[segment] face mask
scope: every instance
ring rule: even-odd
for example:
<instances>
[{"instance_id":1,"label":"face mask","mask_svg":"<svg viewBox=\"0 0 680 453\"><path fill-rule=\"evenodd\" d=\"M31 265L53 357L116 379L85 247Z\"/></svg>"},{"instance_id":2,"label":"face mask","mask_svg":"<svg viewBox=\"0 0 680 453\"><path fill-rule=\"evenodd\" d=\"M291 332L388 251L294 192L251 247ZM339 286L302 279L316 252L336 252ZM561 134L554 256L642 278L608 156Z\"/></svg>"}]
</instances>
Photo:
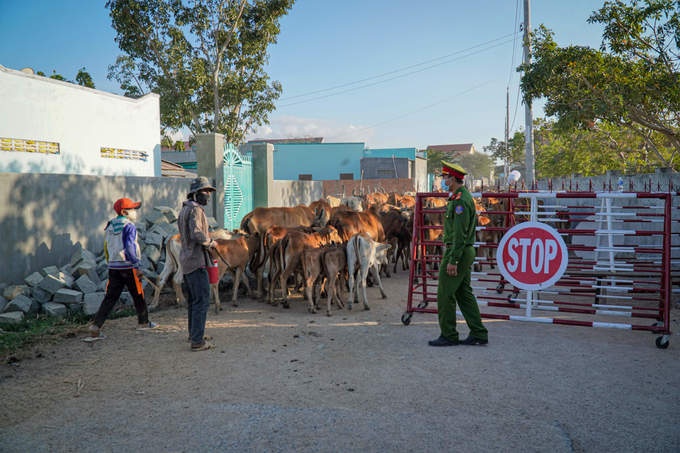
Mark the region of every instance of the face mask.
<instances>
[{"instance_id":1,"label":"face mask","mask_svg":"<svg viewBox=\"0 0 680 453\"><path fill-rule=\"evenodd\" d=\"M128 212L127 215L128 219L133 222L133 223L137 221L138 217L138 211L135 209L131 209L126 212Z\"/></svg>"},{"instance_id":2,"label":"face mask","mask_svg":"<svg viewBox=\"0 0 680 453\"><path fill-rule=\"evenodd\" d=\"M209 193L205 192L197 192L195 195L195 201L201 205L206 206L209 199Z\"/></svg>"},{"instance_id":3,"label":"face mask","mask_svg":"<svg viewBox=\"0 0 680 453\"><path fill-rule=\"evenodd\" d=\"M441 180L440 186L441 184L441 188L443 191L447 191L449 190L449 186L447 185L446 180L447 179L443 178Z\"/></svg>"}]
</instances>

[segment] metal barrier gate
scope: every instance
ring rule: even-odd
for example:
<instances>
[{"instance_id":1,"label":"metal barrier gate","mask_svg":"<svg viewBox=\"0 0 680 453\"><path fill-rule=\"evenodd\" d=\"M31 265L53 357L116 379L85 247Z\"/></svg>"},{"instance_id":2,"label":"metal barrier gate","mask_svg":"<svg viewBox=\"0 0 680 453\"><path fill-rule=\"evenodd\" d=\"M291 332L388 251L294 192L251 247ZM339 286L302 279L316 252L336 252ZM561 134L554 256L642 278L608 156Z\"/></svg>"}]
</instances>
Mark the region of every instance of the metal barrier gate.
<instances>
[{"instance_id":1,"label":"metal barrier gate","mask_svg":"<svg viewBox=\"0 0 680 453\"><path fill-rule=\"evenodd\" d=\"M488 205L482 215L491 220L486 225L478 226L478 237L487 236L474 244L478 251L472 274L472 286L484 318L515 320L568 325L641 330L662 334L656 338L656 346L663 349L669 346L670 332L672 228L672 195L668 193L594 192L535 192L473 193L473 197ZM540 290L522 290L511 285L498 270L496 254L501 236L514 225L526 221L550 224L563 238L568 248L568 263L563 276L551 286ZM413 243L407 306L401 320L406 325L410 324L413 313L437 313L436 300L438 273L442 243L439 238L448 193L417 193L414 214ZM635 323L611 322L608 317L630 317ZM553 317L537 316L538 311L554 312ZM512 315L515 310L524 310L524 315Z\"/></svg>"},{"instance_id":2,"label":"metal barrier gate","mask_svg":"<svg viewBox=\"0 0 680 453\"><path fill-rule=\"evenodd\" d=\"M241 219L249 212L253 209L253 182L251 154L239 152L232 144L226 144L223 157L224 163L223 167L224 177L224 227L228 229L235 229L240 227Z\"/></svg>"}]
</instances>

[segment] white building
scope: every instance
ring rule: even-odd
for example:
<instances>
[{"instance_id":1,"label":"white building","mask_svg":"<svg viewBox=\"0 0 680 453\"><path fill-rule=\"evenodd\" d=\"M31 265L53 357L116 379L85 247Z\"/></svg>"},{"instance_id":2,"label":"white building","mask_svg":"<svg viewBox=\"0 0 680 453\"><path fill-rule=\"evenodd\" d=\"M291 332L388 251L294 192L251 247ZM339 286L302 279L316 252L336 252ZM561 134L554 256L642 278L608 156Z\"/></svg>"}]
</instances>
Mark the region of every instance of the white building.
<instances>
[{"instance_id":1,"label":"white building","mask_svg":"<svg viewBox=\"0 0 680 453\"><path fill-rule=\"evenodd\" d=\"M33 74L31 70L17 71L0 66L0 172L13 173L39 173L124 176L161 176L160 139L160 119L159 98L158 94L149 94L137 99L128 98Z\"/></svg>"}]
</instances>

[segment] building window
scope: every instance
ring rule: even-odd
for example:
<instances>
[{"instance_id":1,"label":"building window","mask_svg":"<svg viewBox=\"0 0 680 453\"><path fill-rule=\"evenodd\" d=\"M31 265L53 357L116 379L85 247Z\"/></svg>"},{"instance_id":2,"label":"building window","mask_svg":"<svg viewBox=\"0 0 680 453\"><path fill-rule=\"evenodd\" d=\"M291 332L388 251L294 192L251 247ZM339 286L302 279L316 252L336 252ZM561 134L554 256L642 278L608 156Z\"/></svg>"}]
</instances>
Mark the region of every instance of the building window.
<instances>
[{"instance_id":1,"label":"building window","mask_svg":"<svg viewBox=\"0 0 680 453\"><path fill-rule=\"evenodd\" d=\"M312 178L312 174L299 174L298 176L298 180L309 181L310 181L314 178Z\"/></svg>"},{"instance_id":2,"label":"building window","mask_svg":"<svg viewBox=\"0 0 680 453\"><path fill-rule=\"evenodd\" d=\"M100 156L103 158L122 159L148 161L148 153L144 151L128 150L109 147L100 147Z\"/></svg>"},{"instance_id":3,"label":"building window","mask_svg":"<svg viewBox=\"0 0 680 453\"><path fill-rule=\"evenodd\" d=\"M10 138L0 137L0 151L10 151L34 153L49 154L60 154L59 143L53 142L34 140Z\"/></svg>"},{"instance_id":4,"label":"building window","mask_svg":"<svg viewBox=\"0 0 680 453\"><path fill-rule=\"evenodd\" d=\"M378 168L377 173L378 178L394 178L395 176L395 170L393 169L379 169Z\"/></svg>"},{"instance_id":5,"label":"building window","mask_svg":"<svg viewBox=\"0 0 680 453\"><path fill-rule=\"evenodd\" d=\"M354 177L353 173L340 173L339 178L341 180L353 180L354 178Z\"/></svg>"}]
</instances>

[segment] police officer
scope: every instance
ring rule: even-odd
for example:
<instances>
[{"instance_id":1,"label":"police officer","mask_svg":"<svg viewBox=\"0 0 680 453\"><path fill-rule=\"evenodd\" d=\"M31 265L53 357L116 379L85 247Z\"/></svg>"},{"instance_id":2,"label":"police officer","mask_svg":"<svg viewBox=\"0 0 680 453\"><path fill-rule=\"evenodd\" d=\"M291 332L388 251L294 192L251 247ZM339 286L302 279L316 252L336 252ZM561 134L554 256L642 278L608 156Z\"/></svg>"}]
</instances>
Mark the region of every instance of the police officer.
<instances>
[{"instance_id":1,"label":"police officer","mask_svg":"<svg viewBox=\"0 0 680 453\"><path fill-rule=\"evenodd\" d=\"M443 240L445 247L439 270L437 298L438 317L441 333L438 339L429 341L429 346L484 345L488 344L488 332L482 323L479 308L471 287L471 267L476 255L474 246L477 222L476 209L471 195L464 185L464 178L467 173L460 165L442 161L442 178L450 191L443 231ZM456 304L460 308L470 331L469 337L461 341L456 328Z\"/></svg>"}]
</instances>

